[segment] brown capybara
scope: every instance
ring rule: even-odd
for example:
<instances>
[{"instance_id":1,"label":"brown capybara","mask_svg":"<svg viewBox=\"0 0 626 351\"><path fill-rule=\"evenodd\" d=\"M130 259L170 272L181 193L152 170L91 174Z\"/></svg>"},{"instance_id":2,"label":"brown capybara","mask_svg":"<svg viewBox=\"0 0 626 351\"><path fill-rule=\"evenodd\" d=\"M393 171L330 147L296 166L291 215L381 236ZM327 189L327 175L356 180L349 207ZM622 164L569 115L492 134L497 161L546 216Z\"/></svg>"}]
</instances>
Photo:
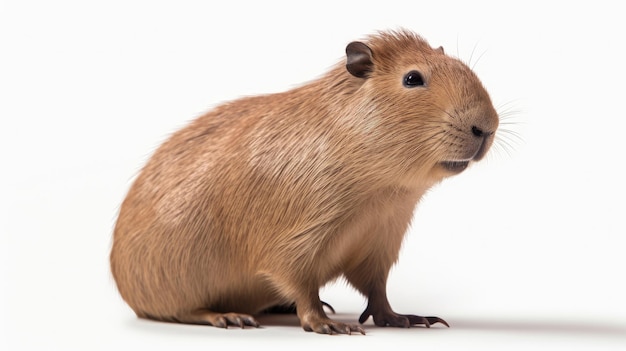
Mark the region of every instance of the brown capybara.
<instances>
[{"instance_id":1,"label":"brown capybara","mask_svg":"<svg viewBox=\"0 0 626 351\"><path fill-rule=\"evenodd\" d=\"M139 317L174 322L219 326L259 326L254 315L273 306L294 305L303 329L320 333L364 332L360 326L337 322L327 317L319 297L319 288L342 276L369 300L359 322L372 317L376 325L402 327L446 322L439 318L397 314L391 308L386 295L386 283L391 266L397 261L400 247L418 201L430 187L447 177L459 173L484 156L493 142L499 119L488 94L475 74L461 61L446 55L442 48L433 49L423 38L407 30L381 32L346 47L346 59L317 80L285 92L241 99L220 105L177 132L158 148L133 183L121 207L115 229L110 259L113 276L121 295Z\"/></svg>"}]
</instances>

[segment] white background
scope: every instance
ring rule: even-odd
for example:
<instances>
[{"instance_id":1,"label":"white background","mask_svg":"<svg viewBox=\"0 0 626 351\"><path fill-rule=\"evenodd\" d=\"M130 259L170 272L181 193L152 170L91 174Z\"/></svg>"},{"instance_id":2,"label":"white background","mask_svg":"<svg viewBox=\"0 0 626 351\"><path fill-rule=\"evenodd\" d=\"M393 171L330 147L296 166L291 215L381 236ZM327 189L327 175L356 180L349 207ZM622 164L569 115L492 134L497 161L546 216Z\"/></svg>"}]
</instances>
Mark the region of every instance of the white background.
<instances>
[{"instance_id":1,"label":"white background","mask_svg":"<svg viewBox=\"0 0 626 351\"><path fill-rule=\"evenodd\" d=\"M420 349L623 349L626 345L624 210L625 90L624 12L604 1L550 3L462 1L353 1L349 2L201 1L0 1L0 270L1 274L0 349L75 350L121 348L207 350L241 347L306 348L335 347L359 349L401 347ZM366 324L367 336L323 336L303 332L293 318L261 320L265 328L241 330L167 324L138 320L117 294L108 269L108 255L116 213L132 179L157 145L175 130L218 103L242 96L286 90L317 77L343 57L345 45L379 29L410 28L474 66L507 123L503 128L518 133L523 140L503 136L485 161L433 188L420 205L388 287L391 303L398 312L442 316L453 328L382 329ZM324 288L320 295L338 311L337 319L355 322L366 301L341 281Z\"/></svg>"}]
</instances>

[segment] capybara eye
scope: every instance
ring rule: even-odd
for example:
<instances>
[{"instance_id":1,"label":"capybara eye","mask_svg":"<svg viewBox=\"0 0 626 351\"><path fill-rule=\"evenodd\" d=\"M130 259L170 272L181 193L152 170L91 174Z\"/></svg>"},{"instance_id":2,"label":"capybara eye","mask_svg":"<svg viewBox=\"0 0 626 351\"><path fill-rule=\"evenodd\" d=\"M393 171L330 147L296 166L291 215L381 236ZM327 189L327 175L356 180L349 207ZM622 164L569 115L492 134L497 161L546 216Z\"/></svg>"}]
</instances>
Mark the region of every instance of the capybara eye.
<instances>
[{"instance_id":1,"label":"capybara eye","mask_svg":"<svg viewBox=\"0 0 626 351\"><path fill-rule=\"evenodd\" d=\"M411 88L424 85L424 81L422 76L419 72L414 70L407 73L404 77L403 83L405 87L410 88Z\"/></svg>"}]
</instances>

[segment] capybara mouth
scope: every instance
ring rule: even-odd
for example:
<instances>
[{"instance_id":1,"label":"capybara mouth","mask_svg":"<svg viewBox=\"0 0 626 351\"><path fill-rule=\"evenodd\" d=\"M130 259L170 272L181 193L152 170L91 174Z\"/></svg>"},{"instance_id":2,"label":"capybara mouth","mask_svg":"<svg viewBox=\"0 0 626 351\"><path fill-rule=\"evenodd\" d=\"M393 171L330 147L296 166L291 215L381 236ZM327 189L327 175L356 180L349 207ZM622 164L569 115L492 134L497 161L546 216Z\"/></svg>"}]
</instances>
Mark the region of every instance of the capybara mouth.
<instances>
[{"instance_id":1,"label":"capybara mouth","mask_svg":"<svg viewBox=\"0 0 626 351\"><path fill-rule=\"evenodd\" d=\"M461 172L467 168L469 164L469 160L465 160L463 161L444 161L440 162L441 166L448 171L452 172L457 173Z\"/></svg>"}]
</instances>

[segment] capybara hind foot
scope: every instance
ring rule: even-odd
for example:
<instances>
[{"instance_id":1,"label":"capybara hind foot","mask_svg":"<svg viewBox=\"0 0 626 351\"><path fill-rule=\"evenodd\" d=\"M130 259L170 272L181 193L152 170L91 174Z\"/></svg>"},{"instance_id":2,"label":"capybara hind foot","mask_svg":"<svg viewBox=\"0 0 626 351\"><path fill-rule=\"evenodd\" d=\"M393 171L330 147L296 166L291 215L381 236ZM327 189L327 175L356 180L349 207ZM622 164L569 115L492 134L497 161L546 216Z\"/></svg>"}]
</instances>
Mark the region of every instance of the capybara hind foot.
<instances>
[{"instance_id":1,"label":"capybara hind foot","mask_svg":"<svg viewBox=\"0 0 626 351\"><path fill-rule=\"evenodd\" d=\"M177 316L174 320L181 323L209 325L220 328L228 328L228 326L237 326L243 328L246 326L254 327L258 327L261 325L251 315L236 313L220 313L211 311L207 309L199 309L187 314Z\"/></svg>"}]
</instances>

